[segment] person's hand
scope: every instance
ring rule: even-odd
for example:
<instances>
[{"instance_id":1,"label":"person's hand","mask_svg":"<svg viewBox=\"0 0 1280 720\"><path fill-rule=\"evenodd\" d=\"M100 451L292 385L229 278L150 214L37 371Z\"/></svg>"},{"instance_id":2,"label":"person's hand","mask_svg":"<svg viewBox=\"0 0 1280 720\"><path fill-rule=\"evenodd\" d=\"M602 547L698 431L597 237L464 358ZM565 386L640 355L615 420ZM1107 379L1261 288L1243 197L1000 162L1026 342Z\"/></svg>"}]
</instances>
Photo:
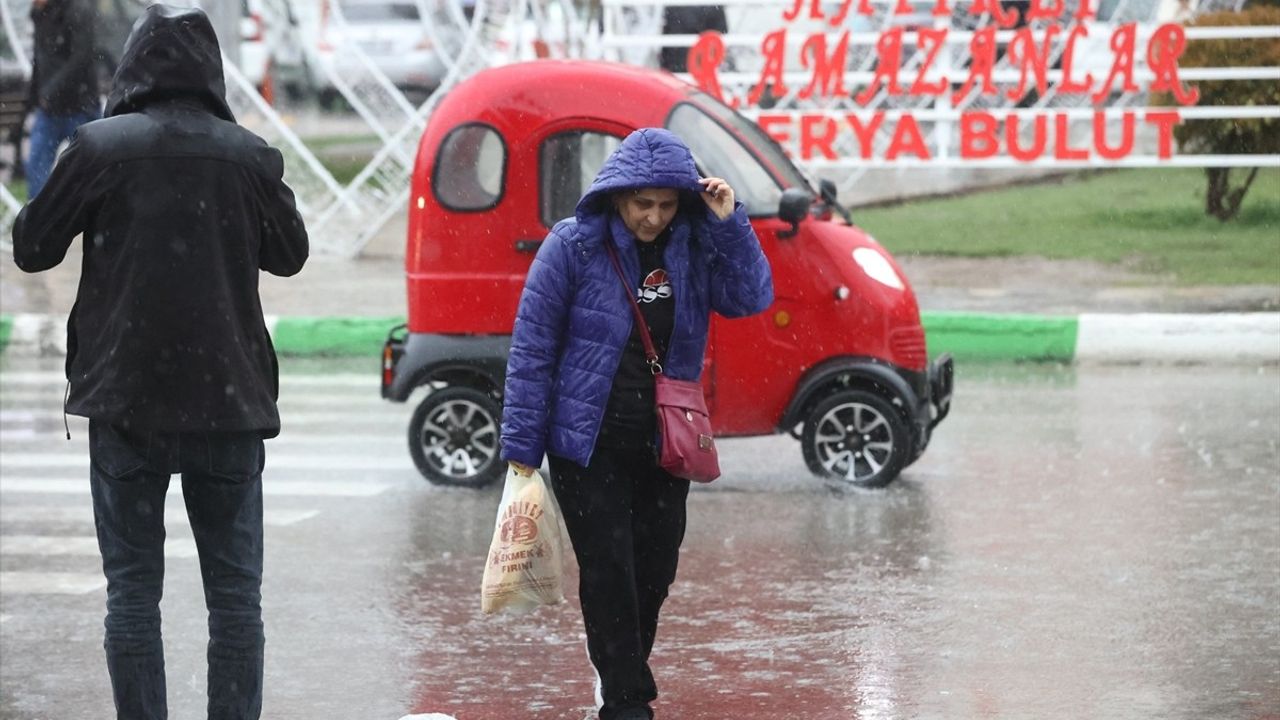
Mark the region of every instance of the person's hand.
<instances>
[{"instance_id":1,"label":"person's hand","mask_svg":"<svg viewBox=\"0 0 1280 720\"><path fill-rule=\"evenodd\" d=\"M532 467L515 461L509 461L509 466L519 475L523 477L528 477L536 470Z\"/></svg>"},{"instance_id":2,"label":"person's hand","mask_svg":"<svg viewBox=\"0 0 1280 720\"><path fill-rule=\"evenodd\" d=\"M703 185L705 189L700 195L714 215L721 220L728 218L733 213L735 206L735 198L734 191L724 179L713 177L699 179L699 183Z\"/></svg>"}]
</instances>

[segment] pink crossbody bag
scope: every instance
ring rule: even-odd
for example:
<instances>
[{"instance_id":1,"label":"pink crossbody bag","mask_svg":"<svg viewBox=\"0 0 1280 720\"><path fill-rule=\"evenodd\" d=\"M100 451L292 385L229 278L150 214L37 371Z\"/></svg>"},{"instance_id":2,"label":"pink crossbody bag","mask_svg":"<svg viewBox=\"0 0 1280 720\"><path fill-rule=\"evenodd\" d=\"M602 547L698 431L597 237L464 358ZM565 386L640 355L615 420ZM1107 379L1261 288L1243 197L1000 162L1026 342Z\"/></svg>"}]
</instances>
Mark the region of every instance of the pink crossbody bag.
<instances>
[{"instance_id":1,"label":"pink crossbody bag","mask_svg":"<svg viewBox=\"0 0 1280 720\"><path fill-rule=\"evenodd\" d=\"M674 379L664 375L653 341L635 296L635 291L627 280L614 246L607 239L605 244L614 268L623 284L640 333L648 364L655 381L655 400L659 447L659 465L674 476L696 482L709 483L720 476L718 456L702 386L699 382Z\"/></svg>"}]
</instances>

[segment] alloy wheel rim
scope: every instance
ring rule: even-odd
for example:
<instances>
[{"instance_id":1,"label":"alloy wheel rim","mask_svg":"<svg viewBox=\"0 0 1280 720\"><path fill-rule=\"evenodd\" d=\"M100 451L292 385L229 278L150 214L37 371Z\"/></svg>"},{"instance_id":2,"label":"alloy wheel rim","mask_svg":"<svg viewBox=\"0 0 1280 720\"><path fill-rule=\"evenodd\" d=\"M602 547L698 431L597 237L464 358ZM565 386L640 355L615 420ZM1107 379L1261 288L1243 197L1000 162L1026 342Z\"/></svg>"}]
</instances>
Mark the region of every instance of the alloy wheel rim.
<instances>
[{"instance_id":1,"label":"alloy wheel rim","mask_svg":"<svg viewBox=\"0 0 1280 720\"><path fill-rule=\"evenodd\" d=\"M494 420L478 403L467 400L452 400L443 403L429 413L424 423L420 440L427 461L436 472L450 478L465 479L477 476L493 462L497 455L498 428Z\"/></svg>"},{"instance_id":2,"label":"alloy wheel rim","mask_svg":"<svg viewBox=\"0 0 1280 720\"><path fill-rule=\"evenodd\" d=\"M834 406L817 422L814 443L819 462L830 476L850 482L866 482L880 474L888 464L892 454L894 438L892 428L885 416L875 408L865 403L852 402Z\"/></svg>"}]
</instances>

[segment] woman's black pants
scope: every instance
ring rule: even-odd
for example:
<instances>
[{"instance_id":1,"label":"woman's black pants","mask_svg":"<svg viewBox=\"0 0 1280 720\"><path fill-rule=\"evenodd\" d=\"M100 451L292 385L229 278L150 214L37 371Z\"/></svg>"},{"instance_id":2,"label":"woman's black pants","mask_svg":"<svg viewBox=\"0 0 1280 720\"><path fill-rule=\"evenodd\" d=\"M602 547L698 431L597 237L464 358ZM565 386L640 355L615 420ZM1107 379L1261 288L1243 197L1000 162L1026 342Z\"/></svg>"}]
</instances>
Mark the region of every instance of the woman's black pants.
<instances>
[{"instance_id":1,"label":"woman's black pants","mask_svg":"<svg viewBox=\"0 0 1280 720\"><path fill-rule=\"evenodd\" d=\"M553 486L580 568L580 597L591 660L601 678L604 704L600 711L600 720L609 720L642 709L646 711L658 694L648 661L655 637L660 608L676 575L679 551L685 531L689 481L673 477L658 466L651 449L633 450L597 447L587 468L555 456L549 457Z\"/></svg>"}]
</instances>

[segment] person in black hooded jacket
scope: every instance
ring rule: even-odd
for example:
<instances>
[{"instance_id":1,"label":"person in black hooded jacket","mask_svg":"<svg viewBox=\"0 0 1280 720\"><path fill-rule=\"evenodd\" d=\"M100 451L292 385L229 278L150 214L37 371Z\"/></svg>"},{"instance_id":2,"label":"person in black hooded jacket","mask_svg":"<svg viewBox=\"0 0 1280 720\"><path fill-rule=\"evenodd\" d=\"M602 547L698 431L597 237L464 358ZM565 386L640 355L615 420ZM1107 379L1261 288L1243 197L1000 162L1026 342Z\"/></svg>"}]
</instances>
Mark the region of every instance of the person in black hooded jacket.
<instances>
[{"instance_id":1,"label":"person in black hooded jacket","mask_svg":"<svg viewBox=\"0 0 1280 720\"><path fill-rule=\"evenodd\" d=\"M264 638L261 619L263 439L279 434L277 365L258 294L259 270L287 277L300 271L308 255L308 239L290 189L284 184L282 154L236 123L227 103L217 38L203 11L153 5L139 18L125 46L103 119L80 127L44 189L21 210L13 229L14 259L24 271L37 272L59 265L76 235L84 236L80 287L67 324L68 413L89 417L90 477L99 543L108 584L105 649L119 718L152 720L167 717L159 608L163 577L164 501L171 474L181 473L183 494L199 556L209 614L208 685L210 719L259 718L261 705Z\"/></svg>"}]
</instances>

